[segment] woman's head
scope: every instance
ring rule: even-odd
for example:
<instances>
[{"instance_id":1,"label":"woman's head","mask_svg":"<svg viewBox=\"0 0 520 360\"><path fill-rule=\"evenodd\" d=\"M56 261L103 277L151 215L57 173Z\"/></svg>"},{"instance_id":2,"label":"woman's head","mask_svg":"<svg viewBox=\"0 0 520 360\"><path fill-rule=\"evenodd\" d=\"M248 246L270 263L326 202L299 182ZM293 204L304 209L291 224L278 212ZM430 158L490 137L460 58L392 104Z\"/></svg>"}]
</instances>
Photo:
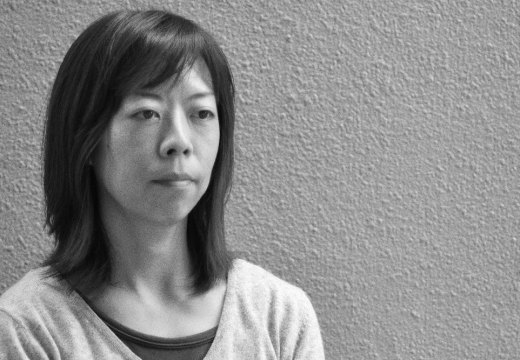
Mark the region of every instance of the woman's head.
<instances>
[{"instance_id":1,"label":"woman's head","mask_svg":"<svg viewBox=\"0 0 520 360\"><path fill-rule=\"evenodd\" d=\"M56 248L47 262L57 272L66 277L80 279L91 287L108 280L110 273L109 245L98 212L98 186L91 164L99 144L112 119L127 96L141 89L155 88L170 79L176 80L196 63L202 61L209 71L217 108L220 139L211 177L207 190L188 217L188 247L193 266L196 291L202 291L224 275L230 264L224 240L223 208L230 187L233 162L234 92L230 69L224 54L211 36L191 21L170 13L159 11L124 11L107 15L90 25L71 46L57 74L48 105L44 155L44 187L47 209L47 224L56 241Z\"/></svg>"}]
</instances>

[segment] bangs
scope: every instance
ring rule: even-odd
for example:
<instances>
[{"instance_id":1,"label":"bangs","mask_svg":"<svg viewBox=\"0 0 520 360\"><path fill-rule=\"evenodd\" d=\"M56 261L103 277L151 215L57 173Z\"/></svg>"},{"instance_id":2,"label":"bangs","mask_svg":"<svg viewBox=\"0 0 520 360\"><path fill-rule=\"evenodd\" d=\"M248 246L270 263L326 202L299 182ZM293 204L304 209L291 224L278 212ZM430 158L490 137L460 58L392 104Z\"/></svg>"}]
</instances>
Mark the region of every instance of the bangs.
<instances>
[{"instance_id":1,"label":"bangs","mask_svg":"<svg viewBox=\"0 0 520 360\"><path fill-rule=\"evenodd\" d=\"M191 68L196 60L200 57L207 45L206 40L194 23L186 19L182 22L173 22L167 17L163 19L151 19L156 21L152 24L140 21L137 27L127 26L128 34L121 34L127 40L121 56L115 56L122 60L116 65L111 88L117 100L121 100L130 93L136 90L155 87L173 77L175 82L187 69Z\"/></svg>"}]
</instances>

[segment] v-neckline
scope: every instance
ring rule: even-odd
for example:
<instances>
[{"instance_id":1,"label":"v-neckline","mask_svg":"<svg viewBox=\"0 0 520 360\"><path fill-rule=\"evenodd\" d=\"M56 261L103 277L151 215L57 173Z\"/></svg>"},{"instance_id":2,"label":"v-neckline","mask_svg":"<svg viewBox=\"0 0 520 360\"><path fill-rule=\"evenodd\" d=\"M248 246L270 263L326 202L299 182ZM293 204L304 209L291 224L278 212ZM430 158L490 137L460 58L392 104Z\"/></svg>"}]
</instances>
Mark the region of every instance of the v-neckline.
<instances>
[{"instance_id":1,"label":"v-neckline","mask_svg":"<svg viewBox=\"0 0 520 360\"><path fill-rule=\"evenodd\" d=\"M142 360L117 336L78 291L72 287L67 283L71 290L75 302L79 305L81 310L85 312L89 319L92 320L97 327L110 341L112 343L118 347L118 350L122 351L124 355L129 357L133 360ZM233 296L234 280L234 269L237 265L236 262L240 260L234 259L228 272L224 299L216 333L213 342L205 356L204 359L208 360L215 356L212 354L218 350L214 350L219 347L219 342L222 338L225 331L224 325L228 323L225 319L229 317L231 297Z\"/></svg>"}]
</instances>

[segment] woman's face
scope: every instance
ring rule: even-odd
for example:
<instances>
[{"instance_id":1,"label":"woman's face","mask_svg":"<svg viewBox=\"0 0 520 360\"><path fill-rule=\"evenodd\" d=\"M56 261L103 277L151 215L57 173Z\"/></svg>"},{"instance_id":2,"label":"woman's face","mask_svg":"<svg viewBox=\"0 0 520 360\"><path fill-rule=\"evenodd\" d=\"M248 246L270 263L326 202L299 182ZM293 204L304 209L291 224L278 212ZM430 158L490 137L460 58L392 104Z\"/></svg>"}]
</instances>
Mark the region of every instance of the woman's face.
<instances>
[{"instance_id":1,"label":"woman's face","mask_svg":"<svg viewBox=\"0 0 520 360\"><path fill-rule=\"evenodd\" d=\"M105 220L118 216L129 221L143 221L167 225L184 220L200 199L207 189L218 149L220 134L216 103L209 71L203 61L199 60L175 82L171 79L155 88L137 91L124 98L119 109L112 119L97 149L93 164L98 184L101 215Z\"/></svg>"}]
</instances>

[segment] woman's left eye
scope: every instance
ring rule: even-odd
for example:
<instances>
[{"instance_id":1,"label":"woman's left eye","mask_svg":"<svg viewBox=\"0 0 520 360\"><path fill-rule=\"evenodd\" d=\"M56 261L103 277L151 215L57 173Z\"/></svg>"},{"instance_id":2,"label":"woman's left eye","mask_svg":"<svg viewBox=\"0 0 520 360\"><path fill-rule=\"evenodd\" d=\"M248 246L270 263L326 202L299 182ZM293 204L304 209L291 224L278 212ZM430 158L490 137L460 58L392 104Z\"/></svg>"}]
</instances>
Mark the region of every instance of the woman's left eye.
<instances>
[{"instance_id":1,"label":"woman's left eye","mask_svg":"<svg viewBox=\"0 0 520 360\"><path fill-rule=\"evenodd\" d=\"M208 110L201 110L195 113L197 118L202 120L211 119L215 116L214 113Z\"/></svg>"},{"instance_id":2,"label":"woman's left eye","mask_svg":"<svg viewBox=\"0 0 520 360\"><path fill-rule=\"evenodd\" d=\"M159 118L159 114L155 111L151 110L143 110L141 111L140 111L135 115L139 118L145 120L150 120L154 118Z\"/></svg>"}]
</instances>

